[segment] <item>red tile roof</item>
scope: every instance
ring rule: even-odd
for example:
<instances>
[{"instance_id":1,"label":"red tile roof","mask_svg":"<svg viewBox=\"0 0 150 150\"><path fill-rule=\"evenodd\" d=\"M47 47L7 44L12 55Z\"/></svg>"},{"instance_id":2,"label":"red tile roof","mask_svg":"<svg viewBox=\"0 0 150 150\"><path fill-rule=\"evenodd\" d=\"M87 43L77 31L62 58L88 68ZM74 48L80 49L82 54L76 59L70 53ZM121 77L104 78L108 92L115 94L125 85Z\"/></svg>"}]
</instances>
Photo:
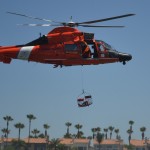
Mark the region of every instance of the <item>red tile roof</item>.
<instances>
[{"instance_id":1,"label":"red tile roof","mask_svg":"<svg viewBox=\"0 0 150 150\"><path fill-rule=\"evenodd\" d=\"M46 139L44 138L30 138L29 142L31 143L35 143L33 144L38 143L46 143ZM3 138L4 139L0 138L0 143L8 141L6 142L12 142L12 140L18 140L18 138L7 138L9 139ZM20 139L22 140L26 143L28 143L28 138L23 138L25 139Z\"/></svg>"},{"instance_id":2,"label":"red tile roof","mask_svg":"<svg viewBox=\"0 0 150 150\"><path fill-rule=\"evenodd\" d=\"M44 138L30 138L29 143L46 143L46 139ZM25 143L28 143L28 138L24 138L23 141L25 141Z\"/></svg>"},{"instance_id":3,"label":"red tile roof","mask_svg":"<svg viewBox=\"0 0 150 150\"><path fill-rule=\"evenodd\" d=\"M62 138L60 139L62 144L70 145L74 143L80 144L80 143L84 144L88 144L89 143L89 139L70 139ZM119 141L115 139L106 139L108 140L104 140L100 143L103 145L118 145L119 143ZM129 142L133 145L139 147L144 147L146 143L145 144L145 140L137 140L133 139ZM30 138L30 143L36 144L37 143L41 143L45 144L47 142L46 139L42 138ZM10 142L15 139L16 140L18 139L16 138L9 138L8 137L7 142ZM2 140L6 142L6 138L0 138L0 143L2 143ZM98 144L97 140L95 138L93 141L93 144ZM25 141L27 144L28 142L28 138L25 138L21 140ZM120 144L124 144L123 141L120 141ZM150 144L150 140L148 140L147 143Z\"/></svg>"},{"instance_id":4,"label":"red tile roof","mask_svg":"<svg viewBox=\"0 0 150 150\"><path fill-rule=\"evenodd\" d=\"M11 142L13 140L17 140L17 138L6 138L8 139L4 138L2 139L1 137L0 139L0 143L5 142Z\"/></svg>"},{"instance_id":5,"label":"red tile roof","mask_svg":"<svg viewBox=\"0 0 150 150\"><path fill-rule=\"evenodd\" d=\"M145 140L138 140L132 139L130 142L132 145L142 147L146 145L146 144ZM150 144L150 140L149 141L148 139L147 144Z\"/></svg>"},{"instance_id":6,"label":"red tile roof","mask_svg":"<svg viewBox=\"0 0 150 150\"><path fill-rule=\"evenodd\" d=\"M120 141L116 139L106 139L108 140L103 140L101 144L102 144L106 145L104 144L111 145L118 145L119 143L123 144L123 140L120 140ZM96 142L98 143L97 140Z\"/></svg>"},{"instance_id":7,"label":"red tile roof","mask_svg":"<svg viewBox=\"0 0 150 150\"><path fill-rule=\"evenodd\" d=\"M61 139L60 139L62 144L71 145L69 144L78 143L88 144L89 143L89 139L69 139L63 138ZM112 140L109 139L108 140L104 140L100 143L102 144L106 145L104 144L109 145L118 145L118 143L119 145L119 141L115 139L116 140L112 139L114 140L110 139ZM94 144L98 144L97 140L95 138L93 141ZM123 141L120 142L122 145L123 143Z\"/></svg>"}]
</instances>

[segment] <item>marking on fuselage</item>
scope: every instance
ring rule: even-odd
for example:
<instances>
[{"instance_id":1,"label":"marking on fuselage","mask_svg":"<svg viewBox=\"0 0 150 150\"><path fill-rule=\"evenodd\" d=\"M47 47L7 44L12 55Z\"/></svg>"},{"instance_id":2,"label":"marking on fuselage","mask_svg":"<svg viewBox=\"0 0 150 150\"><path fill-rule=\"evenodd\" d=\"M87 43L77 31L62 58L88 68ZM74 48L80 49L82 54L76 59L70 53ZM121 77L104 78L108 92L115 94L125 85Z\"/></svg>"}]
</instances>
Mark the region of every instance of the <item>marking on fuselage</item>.
<instances>
[{"instance_id":1,"label":"marking on fuselage","mask_svg":"<svg viewBox=\"0 0 150 150\"><path fill-rule=\"evenodd\" d=\"M20 50L17 58L20 59L24 60L28 60L30 56L31 52L34 47L35 46L25 46L27 47L22 47Z\"/></svg>"}]
</instances>

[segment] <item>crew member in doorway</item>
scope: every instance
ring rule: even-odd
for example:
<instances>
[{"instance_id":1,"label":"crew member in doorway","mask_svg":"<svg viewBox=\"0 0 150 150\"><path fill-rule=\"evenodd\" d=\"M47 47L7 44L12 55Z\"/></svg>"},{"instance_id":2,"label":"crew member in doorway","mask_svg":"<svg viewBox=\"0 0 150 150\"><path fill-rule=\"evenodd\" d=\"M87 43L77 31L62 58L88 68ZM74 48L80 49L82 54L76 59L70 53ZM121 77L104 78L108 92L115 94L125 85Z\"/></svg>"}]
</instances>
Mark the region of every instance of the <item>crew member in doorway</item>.
<instances>
[{"instance_id":1,"label":"crew member in doorway","mask_svg":"<svg viewBox=\"0 0 150 150\"><path fill-rule=\"evenodd\" d=\"M98 56L96 45L95 44L91 47L94 49L93 58L97 58Z\"/></svg>"},{"instance_id":2,"label":"crew member in doorway","mask_svg":"<svg viewBox=\"0 0 150 150\"><path fill-rule=\"evenodd\" d=\"M86 42L82 42L84 43L81 43L82 51L82 57L85 58L91 58L91 53L90 48Z\"/></svg>"}]
</instances>

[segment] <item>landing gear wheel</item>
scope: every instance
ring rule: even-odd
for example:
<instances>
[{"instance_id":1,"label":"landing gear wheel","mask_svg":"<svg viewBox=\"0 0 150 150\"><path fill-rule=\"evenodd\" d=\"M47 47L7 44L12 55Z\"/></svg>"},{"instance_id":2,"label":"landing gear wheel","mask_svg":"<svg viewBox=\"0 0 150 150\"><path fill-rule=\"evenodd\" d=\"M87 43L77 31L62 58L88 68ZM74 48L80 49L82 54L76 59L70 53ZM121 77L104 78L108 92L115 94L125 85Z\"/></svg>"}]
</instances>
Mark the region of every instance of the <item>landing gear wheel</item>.
<instances>
[{"instance_id":1,"label":"landing gear wheel","mask_svg":"<svg viewBox=\"0 0 150 150\"><path fill-rule=\"evenodd\" d=\"M123 61L123 65L127 64L125 63L127 62Z\"/></svg>"}]
</instances>

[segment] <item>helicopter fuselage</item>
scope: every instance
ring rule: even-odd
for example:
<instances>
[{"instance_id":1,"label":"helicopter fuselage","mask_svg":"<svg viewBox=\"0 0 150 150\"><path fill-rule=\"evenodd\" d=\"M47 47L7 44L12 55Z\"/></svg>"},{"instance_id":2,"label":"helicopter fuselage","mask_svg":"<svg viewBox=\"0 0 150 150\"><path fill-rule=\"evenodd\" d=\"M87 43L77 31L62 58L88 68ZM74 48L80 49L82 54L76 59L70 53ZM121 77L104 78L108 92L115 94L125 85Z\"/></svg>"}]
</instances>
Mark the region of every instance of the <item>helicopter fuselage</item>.
<instances>
[{"instance_id":1,"label":"helicopter fuselage","mask_svg":"<svg viewBox=\"0 0 150 150\"><path fill-rule=\"evenodd\" d=\"M67 27L59 27L54 29L46 35L43 36L33 41L23 45L9 46L0 47L0 62L6 63L10 63L12 59L17 59L29 61L49 64L53 64L55 67L60 66L66 66L87 65L94 65L110 63L119 62L123 62L123 65L124 64L132 59L132 55L125 53L121 53L115 50L109 45L103 41L94 39L94 34L92 33L86 33L82 32L75 28ZM88 51L87 49L88 46Z\"/></svg>"}]
</instances>

